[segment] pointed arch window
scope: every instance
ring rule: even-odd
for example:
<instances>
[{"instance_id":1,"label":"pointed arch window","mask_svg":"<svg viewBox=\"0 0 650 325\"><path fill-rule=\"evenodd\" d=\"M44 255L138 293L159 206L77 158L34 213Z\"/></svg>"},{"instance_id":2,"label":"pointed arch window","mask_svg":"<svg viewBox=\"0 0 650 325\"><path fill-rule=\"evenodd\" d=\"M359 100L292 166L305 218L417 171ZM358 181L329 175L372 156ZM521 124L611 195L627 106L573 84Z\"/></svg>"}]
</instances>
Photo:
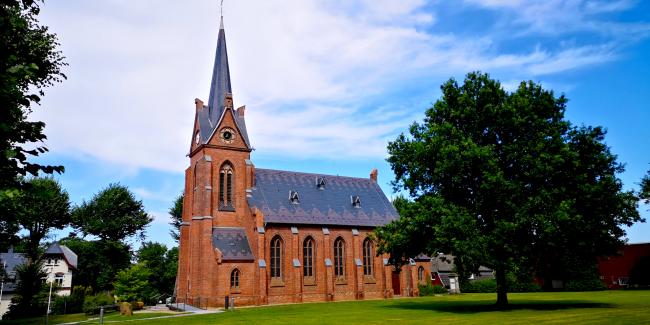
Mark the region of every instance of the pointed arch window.
<instances>
[{"instance_id":1,"label":"pointed arch window","mask_svg":"<svg viewBox=\"0 0 650 325\"><path fill-rule=\"evenodd\" d=\"M337 281L344 280L345 278L345 241L340 237L335 240L334 245L334 271Z\"/></svg>"},{"instance_id":2,"label":"pointed arch window","mask_svg":"<svg viewBox=\"0 0 650 325\"><path fill-rule=\"evenodd\" d=\"M419 266L418 271L418 280L420 283L424 282L424 268L423 266Z\"/></svg>"},{"instance_id":3,"label":"pointed arch window","mask_svg":"<svg viewBox=\"0 0 650 325\"><path fill-rule=\"evenodd\" d=\"M281 282L282 276L282 252L283 254L282 240L280 236L276 236L271 240L270 251L270 264L271 280L280 280Z\"/></svg>"},{"instance_id":4,"label":"pointed arch window","mask_svg":"<svg viewBox=\"0 0 650 325\"><path fill-rule=\"evenodd\" d=\"M230 278L230 286L232 291L236 291L239 290L240 272L237 268L236 268L232 270Z\"/></svg>"},{"instance_id":5,"label":"pointed arch window","mask_svg":"<svg viewBox=\"0 0 650 325\"><path fill-rule=\"evenodd\" d=\"M233 192L233 186L234 188L233 179L234 181L233 172L233 168L229 163L225 163L220 169L219 178L219 209L227 211L234 211Z\"/></svg>"},{"instance_id":6,"label":"pointed arch window","mask_svg":"<svg viewBox=\"0 0 650 325\"><path fill-rule=\"evenodd\" d=\"M303 275L305 279L305 284L309 284L309 282L313 282L314 278L314 267L313 262L315 251L315 243L313 238L310 236L304 240L303 245Z\"/></svg>"},{"instance_id":7,"label":"pointed arch window","mask_svg":"<svg viewBox=\"0 0 650 325\"><path fill-rule=\"evenodd\" d=\"M371 240L368 238L366 238L363 243L363 263L364 275L368 276L372 276L373 274L373 246Z\"/></svg>"}]
</instances>

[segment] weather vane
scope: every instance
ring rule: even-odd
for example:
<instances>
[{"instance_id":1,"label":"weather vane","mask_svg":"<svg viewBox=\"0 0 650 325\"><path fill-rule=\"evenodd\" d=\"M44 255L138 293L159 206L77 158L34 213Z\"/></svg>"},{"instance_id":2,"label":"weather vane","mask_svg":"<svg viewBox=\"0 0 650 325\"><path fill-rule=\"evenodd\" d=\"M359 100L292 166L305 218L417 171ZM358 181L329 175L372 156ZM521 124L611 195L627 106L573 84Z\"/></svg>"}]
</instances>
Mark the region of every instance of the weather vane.
<instances>
[{"instance_id":1,"label":"weather vane","mask_svg":"<svg viewBox=\"0 0 650 325\"><path fill-rule=\"evenodd\" d=\"M221 14L221 17L223 17L223 0L221 0L220 10Z\"/></svg>"}]
</instances>

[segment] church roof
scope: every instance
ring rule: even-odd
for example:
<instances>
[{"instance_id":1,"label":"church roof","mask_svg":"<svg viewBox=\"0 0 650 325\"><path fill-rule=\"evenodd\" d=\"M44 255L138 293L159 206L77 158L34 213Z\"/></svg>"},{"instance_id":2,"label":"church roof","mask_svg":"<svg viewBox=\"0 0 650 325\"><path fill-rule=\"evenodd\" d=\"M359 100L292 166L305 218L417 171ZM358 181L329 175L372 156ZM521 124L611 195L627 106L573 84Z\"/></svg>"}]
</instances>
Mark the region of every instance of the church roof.
<instances>
[{"instance_id":1,"label":"church roof","mask_svg":"<svg viewBox=\"0 0 650 325\"><path fill-rule=\"evenodd\" d=\"M208 102L201 110L197 110L198 125L202 143L207 143L218 125L225 111L225 105L224 101L226 94L232 94L232 90L230 77L225 34L225 30L223 26L223 18L221 18L221 23L218 35L218 40L216 50ZM250 147L244 116L239 116L237 113L233 114L237 125L247 146Z\"/></svg>"},{"instance_id":2,"label":"church roof","mask_svg":"<svg viewBox=\"0 0 650 325\"><path fill-rule=\"evenodd\" d=\"M215 227L213 230L213 247L218 248L222 255L222 260L254 260L254 257L251 251L249 243L244 229L239 227Z\"/></svg>"},{"instance_id":3,"label":"church roof","mask_svg":"<svg viewBox=\"0 0 650 325\"><path fill-rule=\"evenodd\" d=\"M398 213L384 194L376 182L368 178L361 178L316 174L255 168L255 183L248 201L250 208L255 207L263 213L265 222L271 223L296 224L337 225L348 226L366 226L373 227L383 225L398 218ZM298 196L297 202L291 202L290 197L292 192L297 192ZM325 180L321 190L318 185L320 180ZM355 205L357 198L359 202Z\"/></svg>"}]
</instances>

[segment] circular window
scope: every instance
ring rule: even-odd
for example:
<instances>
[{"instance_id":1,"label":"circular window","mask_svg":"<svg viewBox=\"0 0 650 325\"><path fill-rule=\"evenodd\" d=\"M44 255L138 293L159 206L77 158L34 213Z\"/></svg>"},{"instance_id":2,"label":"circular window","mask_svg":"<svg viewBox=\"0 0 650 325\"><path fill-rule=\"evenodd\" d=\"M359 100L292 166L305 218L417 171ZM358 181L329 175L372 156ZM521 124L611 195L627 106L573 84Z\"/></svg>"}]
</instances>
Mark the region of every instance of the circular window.
<instances>
[{"instance_id":1,"label":"circular window","mask_svg":"<svg viewBox=\"0 0 650 325\"><path fill-rule=\"evenodd\" d=\"M222 141L229 144L233 142L235 137L234 130L233 130L229 128L223 128L220 133L220 137Z\"/></svg>"}]
</instances>

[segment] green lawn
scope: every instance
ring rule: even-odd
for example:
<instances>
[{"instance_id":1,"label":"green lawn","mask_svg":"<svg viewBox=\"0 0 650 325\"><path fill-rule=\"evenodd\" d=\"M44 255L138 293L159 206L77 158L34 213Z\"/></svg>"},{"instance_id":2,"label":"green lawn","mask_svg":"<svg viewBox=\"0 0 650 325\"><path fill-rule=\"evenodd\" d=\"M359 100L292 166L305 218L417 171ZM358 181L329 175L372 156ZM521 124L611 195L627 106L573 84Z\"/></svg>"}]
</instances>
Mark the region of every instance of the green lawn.
<instances>
[{"instance_id":1,"label":"green lawn","mask_svg":"<svg viewBox=\"0 0 650 325\"><path fill-rule=\"evenodd\" d=\"M82 312L77 314L59 315L54 315L50 317L50 324L58 324L74 322L82 322L82 324L95 324L100 322L92 319L99 317L96 315L88 316ZM168 312L170 313L156 312L140 312L136 313L132 316L125 316L121 315L117 312L111 312L106 315L104 319L106 322L111 321L133 320L138 319L165 316L177 314L184 314L175 312L177 313ZM29 318L24 319L0 321L0 325L40 325L45 324L45 316L41 317Z\"/></svg>"},{"instance_id":2,"label":"green lawn","mask_svg":"<svg viewBox=\"0 0 650 325\"><path fill-rule=\"evenodd\" d=\"M494 309L495 294L465 294L454 296L426 297L416 298L350 302L301 304L251 308L241 308L229 312L153 320L145 320L134 322L139 325L150 324L226 324L324 324L389 324L416 323L429 324L441 322L441 324L504 324L572 323L587 324L599 323L606 324L650 324L650 291L605 291L601 292L561 293L522 293L509 295L511 305L508 310L498 310Z\"/></svg>"}]
</instances>

